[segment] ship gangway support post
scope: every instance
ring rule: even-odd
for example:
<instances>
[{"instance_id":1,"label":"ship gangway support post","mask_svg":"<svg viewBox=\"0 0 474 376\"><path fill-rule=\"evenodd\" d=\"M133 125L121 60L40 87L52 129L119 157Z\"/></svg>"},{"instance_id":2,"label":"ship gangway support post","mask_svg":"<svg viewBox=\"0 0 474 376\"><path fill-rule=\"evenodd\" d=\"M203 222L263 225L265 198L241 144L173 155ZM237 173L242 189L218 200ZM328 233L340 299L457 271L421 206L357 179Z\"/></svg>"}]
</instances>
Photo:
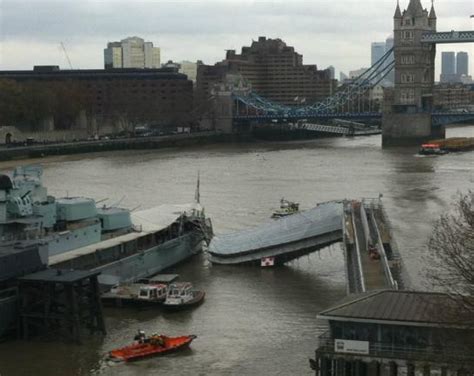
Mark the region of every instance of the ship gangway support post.
<instances>
[{"instance_id":1,"label":"ship gangway support post","mask_svg":"<svg viewBox=\"0 0 474 376\"><path fill-rule=\"evenodd\" d=\"M19 278L20 302L20 315L22 335L25 340L38 335L58 335L75 342L80 342L82 329L87 328L92 333L98 332L104 334L106 332L101 305L98 276L101 272L93 271L58 269L47 269Z\"/></svg>"}]
</instances>

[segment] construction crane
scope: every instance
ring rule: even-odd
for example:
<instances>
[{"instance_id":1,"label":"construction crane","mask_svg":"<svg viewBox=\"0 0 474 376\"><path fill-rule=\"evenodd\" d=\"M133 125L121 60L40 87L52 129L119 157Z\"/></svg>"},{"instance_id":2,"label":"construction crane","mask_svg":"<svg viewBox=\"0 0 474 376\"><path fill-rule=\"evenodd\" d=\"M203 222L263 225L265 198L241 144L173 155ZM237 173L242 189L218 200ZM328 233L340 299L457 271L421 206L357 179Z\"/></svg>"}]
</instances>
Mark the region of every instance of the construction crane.
<instances>
[{"instance_id":1,"label":"construction crane","mask_svg":"<svg viewBox=\"0 0 474 376\"><path fill-rule=\"evenodd\" d=\"M60 45L66 57L68 63L71 70L73 69L73 66L72 65L69 57L63 42L61 40Z\"/></svg>"}]
</instances>

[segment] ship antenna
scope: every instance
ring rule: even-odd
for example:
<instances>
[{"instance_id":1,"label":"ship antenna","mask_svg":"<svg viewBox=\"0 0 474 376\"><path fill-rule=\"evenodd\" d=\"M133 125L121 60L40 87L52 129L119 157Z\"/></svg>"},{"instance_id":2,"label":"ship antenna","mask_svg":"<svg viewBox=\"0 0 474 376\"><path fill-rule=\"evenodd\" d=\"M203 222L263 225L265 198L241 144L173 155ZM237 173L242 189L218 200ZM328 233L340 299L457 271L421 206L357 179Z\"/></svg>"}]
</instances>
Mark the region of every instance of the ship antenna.
<instances>
[{"instance_id":1,"label":"ship antenna","mask_svg":"<svg viewBox=\"0 0 474 376\"><path fill-rule=\"evenodd\" d=\"M125 196L122 196L122 197L118 202L111 205L111 206L115 207L119 205L120 205L120 203L124 200Z\"/></svg>"},{"instance_id":2,"label":"ship antenna","mask_svg":"<svg viewBox=\"0 0 474 376\"><path fill-rule=\"evenodd\" d=\"M195 199L196 203L200 203L200 172L198 169L197 182L195 194Z\"/></svg>"}]
</instances>

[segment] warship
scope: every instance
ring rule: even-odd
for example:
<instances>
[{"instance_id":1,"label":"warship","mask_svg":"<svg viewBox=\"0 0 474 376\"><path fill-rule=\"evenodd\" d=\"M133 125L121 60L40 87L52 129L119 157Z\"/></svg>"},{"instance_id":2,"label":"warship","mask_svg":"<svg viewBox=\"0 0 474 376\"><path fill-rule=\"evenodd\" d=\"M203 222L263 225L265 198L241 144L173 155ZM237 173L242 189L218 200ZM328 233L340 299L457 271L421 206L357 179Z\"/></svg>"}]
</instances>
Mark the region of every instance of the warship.
<instances>
[{"instance_id":1,"label":"warship","mask_svg":"<svg viewBox=\"0 0 474 376\"><path fill-rule=\"evenodd\" d=\"M124 208L102 205L93 199L84 197L72 197L56 198L50 195L42 183L42 168L38 166L16 167L13 172L0 175L0 318L11 316L18 297L14 292L15 278L49 267L64 270L86 270L100 273L98 277L101 288L106 290L117 284L151 276L200 252L205 243L212 237L212 225L199 202L199 178L194 202L186 205L163 205L136 212ZM0 321L0 336L5 323Z\"/></svg>"}]
</instances>

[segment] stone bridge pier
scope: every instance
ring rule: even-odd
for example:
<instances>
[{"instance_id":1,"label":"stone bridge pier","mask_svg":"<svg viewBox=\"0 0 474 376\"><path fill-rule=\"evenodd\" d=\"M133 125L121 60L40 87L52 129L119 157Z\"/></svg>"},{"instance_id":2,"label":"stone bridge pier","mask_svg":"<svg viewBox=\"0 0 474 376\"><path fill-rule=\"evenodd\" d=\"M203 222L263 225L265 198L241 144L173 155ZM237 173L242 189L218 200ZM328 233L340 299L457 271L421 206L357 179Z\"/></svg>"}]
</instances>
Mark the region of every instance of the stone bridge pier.
<instances>
[{"instance_id":1,"label":"stone bridge pier","mask_svg":"<svg viewBox=\"0 0 474 376\"><path fill-rule=\"evenodd\" d=\"M408 7L402 13L398 4L394 16L394 48L395 70L395 84L393 89L386 90L382 127L382 146L416 144L434 138L444 138L445 134L444 128L440 126L433 127L431 113L433 109L433 93L435 65L436 44L423 42L423 34L436 32L436 24L437 20L433 4L429 12L422 7L420 0L410 0Z\"/></svg>"}]
</instances>

